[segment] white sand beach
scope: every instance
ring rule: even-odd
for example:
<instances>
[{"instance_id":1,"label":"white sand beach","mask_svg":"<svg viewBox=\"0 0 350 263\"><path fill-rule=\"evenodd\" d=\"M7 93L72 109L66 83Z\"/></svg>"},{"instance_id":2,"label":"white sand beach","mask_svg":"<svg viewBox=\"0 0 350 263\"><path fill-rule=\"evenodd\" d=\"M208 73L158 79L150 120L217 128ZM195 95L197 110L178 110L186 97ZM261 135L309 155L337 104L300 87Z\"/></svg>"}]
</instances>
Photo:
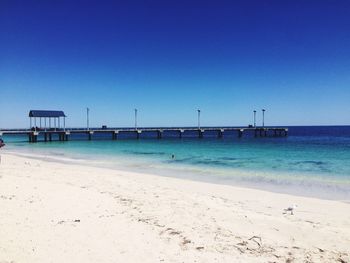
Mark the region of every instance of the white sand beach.
<instances>
[{"instance_id":1,"label":"white sand beach","mask_svg":"<svg viewBox=\"0 0 350 263\"><path fill-rule=\"evenodd\" d=\"M324 200L269 192L252 189L190 181L153 175L40 160L7 154L2 154L2 161L0 165L0 262L155 262L350 262L350 203ZM298 205L293 214L284 212L284 209L294 204Z\"/></svg>"}]
</instances>

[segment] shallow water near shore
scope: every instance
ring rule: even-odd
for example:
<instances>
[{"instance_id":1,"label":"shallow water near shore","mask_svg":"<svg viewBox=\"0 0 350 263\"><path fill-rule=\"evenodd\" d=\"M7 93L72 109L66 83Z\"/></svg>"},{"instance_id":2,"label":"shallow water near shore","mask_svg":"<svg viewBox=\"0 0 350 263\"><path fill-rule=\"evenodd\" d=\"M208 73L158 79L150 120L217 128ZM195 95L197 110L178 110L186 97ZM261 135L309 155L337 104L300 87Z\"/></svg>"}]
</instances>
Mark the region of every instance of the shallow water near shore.
<instances>
[{"instance_id":1,"label":"shallow water near shore","mask_svg":"<svg viewBox=\"0 0 350 263\"><path fill-rule=\"evenodd\" d=\"M189 135L181 140L171 134L160 140L155 139L151 134L139 140L128 138L113 141L108 138L100 137L95 140L87 141L76 138L67 142L57 142L29 144L26 137L16 136L3 136L7 144L5 151L14 152L44 158L50 158L63 161L73 160L86 163L90 165L144 172L223 184L240 185L273 191L330 199L350 200L350 126L337 126L333 127L289 127L289 137L255 138L248 134L239 139L235 134L225 134L223 139L217 139L214 134L206 134L202 140Z\"/></svg>"}]
</instances>

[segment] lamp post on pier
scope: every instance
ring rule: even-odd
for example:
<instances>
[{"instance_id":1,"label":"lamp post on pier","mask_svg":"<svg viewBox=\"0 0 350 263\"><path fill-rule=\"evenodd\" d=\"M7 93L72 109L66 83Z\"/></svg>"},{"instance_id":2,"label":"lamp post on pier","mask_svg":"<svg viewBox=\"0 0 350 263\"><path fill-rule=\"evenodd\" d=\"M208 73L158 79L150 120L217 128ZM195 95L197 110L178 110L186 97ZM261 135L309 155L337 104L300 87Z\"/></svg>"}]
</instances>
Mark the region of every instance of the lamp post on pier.
<instances>
[{"instance_id":1,"label":"lamp post on pier","mask_svg":"<svg viewBox=\"0 0 350 263\"><path fill-rule=\"evenodd\" d=\"M87 106L86 110L87 118L87 130L89 130L89 112L90 110Z\"/></svg>"},{"instance_id":2,"label":"lamp post on pier","mask_svg":"<svg viewBox=\"0 0 350 263\"><path fill-rule=\"evenodd\" d=\"M262 124L263 129L265 125L264 121L265 111L267 110L263 109L262 110L262 118L263 116L262 123Z\"/></svg>"},{"instance_id":3,"label":"lamp post on pier","mask_svg":"<svg viewBox=\"0 0 350 263\"><path fill-rule=\"evenodd\" d=\"M254 115L254 128L256 128L256 110L253 111Z\"/></svg>"},{"instance_id":4,"label":"lamp post on pier","mask_svg":"<svg viewBox=\"0 0 350 263\"><path fill-rule=\"evenodd\" d=\"M201 110L199 109L197 110L198 114L198 129L200 129L200 116Z\"/></svg>"},{"instance_id":5,"label":"lamp post on pier","mask_svg":"<svg viewBox=\"0 0 350 263\"><path fill-rule=\"evenodd\" d=\"M134 111L135 117L135 129L137 129L137 113L138 111L135 107Z\"/></svg>"}]
</instances>

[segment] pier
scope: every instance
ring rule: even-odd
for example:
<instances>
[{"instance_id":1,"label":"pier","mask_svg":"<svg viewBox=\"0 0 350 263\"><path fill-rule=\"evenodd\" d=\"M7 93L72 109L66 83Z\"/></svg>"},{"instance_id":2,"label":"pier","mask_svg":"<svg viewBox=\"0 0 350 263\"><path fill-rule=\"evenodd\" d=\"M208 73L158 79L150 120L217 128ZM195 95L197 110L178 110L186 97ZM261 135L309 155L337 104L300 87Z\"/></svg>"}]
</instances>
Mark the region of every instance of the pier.
<instances>
[{"instance_id":1,"label":"pier","mask_svg":"<svg viewBox=\"0 0 350 263\"><path fill-rule=\"evenodd\" d=\"M226 133L237 134L237 138L242 138L247 133L253 134L254 137L280 137L288 135L288 128L278 127L257 127L254 120L254 126L250 125L249 127L200 127L200 110L198 110L198 127L137 127L137 111L135 108L135 128L107 128L107 126L102 126L102 128L89 128L89 118L87 117L87 128L66 128L66 116L63 111L35 110L31 110L28 115L30 122L30 129L6 129L0 130L0 136L5 135L27 135L29 143L35 143L39 141L45 142L58 141L69 141L73 136L71 135L79 135L88 140L93 140L95 135L102 134L107 135L106 138L110 138L112 140L117 140L121 134L134 134L136 139L140 139L142 134L149 133L154 134L155 138L160 139L170 134L177 134L177 138L183 138L186 133L199 138L203 138L205 133L216 134L217 138L223 138ZM90 111L87 108L87 114ZM63 120L63 126L62 124L61 120Z\"/></svg>"},{"instance_id":2,"label":"pier","mask_svg":"<svg viewBox=\"0 0 350 263\"><path fill-rule=\"evenodd\" d=\"M74 128L66 129L68 128L60 129L56 128L52 129L39 129L33 130L29 129L7 130L0 130L0 136L5 135L27 135L29 142L34 143L40 141L44 142L59 141L70 141L71 135L76 134L83 135L88 140L93 140L95 134L102 134L109 135L110 140L118 140L120 134L124 133L135 134L136 139L141 139L141 134L148 133L156 134L154 138L161 139L170 133L177 133L179 138L183 138L185 133L190 133L199 138L203 138L206 132L216 133L218 138L223 138L227 132L236 133L238 138L242 138L245 133L249 132L255 136L253 137L277 137L288 136L288 128L274 127L248 127L244 128L240 127L205 127L201 128L195 127L165 127L161 128L136 128L138 129L130 128L96 128L86 129ZM41 141L37 139L41 137Z\"/></svg>"}]
</instances>

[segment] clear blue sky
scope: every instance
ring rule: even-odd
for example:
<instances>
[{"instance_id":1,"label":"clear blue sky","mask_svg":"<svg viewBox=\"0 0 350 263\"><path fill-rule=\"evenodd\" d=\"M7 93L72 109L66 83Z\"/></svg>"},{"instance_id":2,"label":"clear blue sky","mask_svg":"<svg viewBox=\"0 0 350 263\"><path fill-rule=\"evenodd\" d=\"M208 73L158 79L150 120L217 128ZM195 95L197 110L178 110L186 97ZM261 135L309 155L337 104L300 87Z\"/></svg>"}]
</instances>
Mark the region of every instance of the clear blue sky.
<instances>
[{"instance_id":1,"label":"clear blue sky","mask_svg":"<svg viewBox=\"0 0 350 263\"><path fill-rule=\"evenodd\" d=\"M53 109L64 110L69 117L68 126L85 126L85 107L91 108L91 126L133 126L133 108L139 108L139 122L141 126L196 125L196 108L202 109L202 125L246 125L252 122L252 110L258 110L258 122L262 121L260 109L266 108L266 124L271 125L285 125L350 124L350 1L262 1L96 1L32 1L0 0L0 128L28 126L28 110L33 109Z\"/></svg>"}]
</instances>

